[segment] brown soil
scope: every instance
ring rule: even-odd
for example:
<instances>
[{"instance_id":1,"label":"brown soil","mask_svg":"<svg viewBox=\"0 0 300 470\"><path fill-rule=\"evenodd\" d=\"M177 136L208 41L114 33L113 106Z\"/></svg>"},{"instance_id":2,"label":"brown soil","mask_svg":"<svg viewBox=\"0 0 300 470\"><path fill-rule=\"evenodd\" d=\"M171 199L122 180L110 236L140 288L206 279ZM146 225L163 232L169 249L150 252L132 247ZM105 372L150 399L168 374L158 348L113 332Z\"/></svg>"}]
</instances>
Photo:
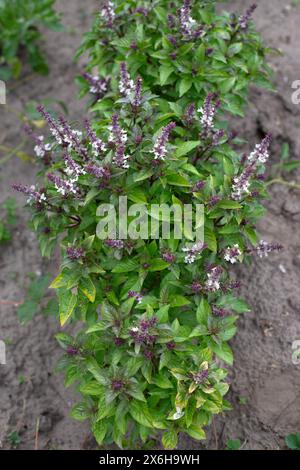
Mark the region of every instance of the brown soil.
<instances>
[{"instance_id":1,"label":"brown soil","mask_svg":"<svg viewBox=\"0 0 300 470\"><path fill-rule=\"evenodd\" d=\"M233 405L233 411L218 417L208 432L208 439L202 444L186 439L181 439L180 448L187 449L195 448L223 449L229 438L240 438L245 449L278 449L284 446L283 437L289 433L300 431L300 366L292 363L292 343L300 338L300 242L298 232L300 225L300 196L298 191L282 185L273 185L270 191L270 198L266 203L269 212L259 226L262 238L281 243L286 247L282 253L254 263L249 267L243 267L238 274L243 284L242 294L253 307L252 312L240 320L238 333L232 344L235 355L235 363L231 373L231 391L228 397ZM59 327L54 319L39 316L25 326L19 325L16 315L16 307L6 303L23 301L28 272L56 272L55 261L47 264L41 259L34 236L26 227L27 215L22 209L23 197L17 197L19 204L19 222L11 243L0 247L0 338L7 341L7 366L0 365L0 448L9 449L7 434L17 429L21 436L21 449L34 449L37 443L39 449L74 449L97 448L89 432L88 425L71 420L68 415L75 398L74 393L64 388L61 377L53 372L60 350L53 336ZM282 48L284 55L271 57L270 61L276 74L278 93L251 90L251 103L244 122L234 123L252 145L266 132L270 131L274 137L272 162L277 163L282 142L290 143L292 159L299 159L300 143L299 129L300 107L291 103L292 81L299 79L300 8L278 0L261 0L255 17L256 23L269 45ZM80 68L71 61L83 32L88 30L92 20L91 14L98 6L97 0L83 3L78 0L67 2L60 0L57 5L64 14L64 24L71 29L65 34L47 32L45 48L52 71L48 77L33 76L28 79L29 71L24 70L24 80L12 85L16 87L9 92L6 107L2 105L0 143L13 147L19 144L20 124L8 108L21 109L28 100L39 101L46 98L60 99L68 103L71 118L82 119L83 103L76 101L74 78ZM12 194L10 187L13 182L21 181L28 184L34 182L35 166L15 158L0 166L0 203ZM229 1L227 8L241 11L253 1ZM286 177L300 183L300 171ZM39 420L38 437L35 429Z\"/></svg>"}]
</instances>

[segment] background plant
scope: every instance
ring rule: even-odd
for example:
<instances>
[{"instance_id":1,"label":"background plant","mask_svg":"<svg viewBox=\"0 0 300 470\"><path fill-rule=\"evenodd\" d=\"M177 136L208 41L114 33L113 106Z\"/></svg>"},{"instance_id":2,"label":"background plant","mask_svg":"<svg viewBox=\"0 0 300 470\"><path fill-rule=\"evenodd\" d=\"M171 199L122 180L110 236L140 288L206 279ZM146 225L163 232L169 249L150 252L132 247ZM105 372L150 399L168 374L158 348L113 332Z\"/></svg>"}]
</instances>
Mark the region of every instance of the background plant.
<instances>
[{"instance_id":1,"label":"background plant","mask_svg":"<svg viewBox=\"0 0 300 470\"><path fill-rule=\"evenodd\" d=\"M285 437L285 442L288 448L292 450L300 450L300 433L292 433Z\"/></svg>"},{"instance_id":2,"label":"background plant","mask_svg":"<svg viewBox=\"0 0 300 470\"><path fill-rule=\"evenodd\" d=\"M254 84L272 89L270 81L270 69L266 63L265 55L272 50L265 47L259 34L255 31L251 19L255 6L238 15L226 12L220 13L215 7L222 2L181 0L127 1L102 1L102 6L96 16L92 31L86 34L77 56L88 53L88 64L84 76L78 79L82 88L81 95L89 91L93 94L94 112L112 107L111 97L116 85L120 64L124 60L133 75L141 75L145 84L166 101L170 102L168 112L173 113L178 104L185 105L194 102L202 102L209 92L217 93L222 102L222 110L241 116L246 102L249 85Z\"/></svg>"},{"instance_id":3,"label":"background plant","mask_svg":"<svg viewBox=\"0 0 300 470\"><path fill-rule=\"evenodd\" d=\"M31 282L27 288L25 298L23 303L18 307L17 312L18 317L21 323L23 324L33 319L36 314L41 313L44 315L51 315L56 316L58 309L57 302L55 298L46 298L47 289L49 285L51 278L50 274L41 275L37 275L33 273L29 273L29 277L31 278Z\"/></svg>"},{"instance_id":4,"label":"background plant","mask_svg":"<svg viewBox=\"0 0 300 470\"><path fill-rule=\"evenodd\" d=\"M12 236L12 229L16 222L16 202L14 198L9 198L0 205L0 244L11 240Z\"/></svg>"},{"instance_id":5,"label":"background plant","mask_svg":"<svg viewBox=\"0 0 300 470\"><path fill-rule=\"evenodd\" d=\"M40 47L42 36L41 30L47 28L57 31L62 29L59 16L54 9L55 0L0 0L0 71L0 79L5 80L11 77L20 77L22 61L25 55L27 61L34 71L44 74L48 74L48 67Z\"/></svg>"}]
</instances>

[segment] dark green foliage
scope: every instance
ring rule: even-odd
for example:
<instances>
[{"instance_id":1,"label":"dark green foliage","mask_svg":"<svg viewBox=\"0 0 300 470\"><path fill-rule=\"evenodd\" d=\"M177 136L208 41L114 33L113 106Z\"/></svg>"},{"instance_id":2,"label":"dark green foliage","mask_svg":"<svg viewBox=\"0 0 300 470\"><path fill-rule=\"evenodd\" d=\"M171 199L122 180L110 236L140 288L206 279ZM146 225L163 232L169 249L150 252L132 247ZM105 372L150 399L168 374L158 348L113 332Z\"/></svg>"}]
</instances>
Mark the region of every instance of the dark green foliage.
<instances>
[{"instance_id":1,"label":"dark green foliage","mask_svg":"<svg viewBox=\"0 0 300 470\"><path fill-rule=\"evenodd\" d=\"M47 28L57 31L62 29L59 16L54 9L55 0L0 0L0 79L6 80L12 77L19 77L21 72L21 68L24 57L34 71L43 74L48 74L48 67L40 47L40 43L42 38L42 32Z\"/></svg>"}]
</instances>

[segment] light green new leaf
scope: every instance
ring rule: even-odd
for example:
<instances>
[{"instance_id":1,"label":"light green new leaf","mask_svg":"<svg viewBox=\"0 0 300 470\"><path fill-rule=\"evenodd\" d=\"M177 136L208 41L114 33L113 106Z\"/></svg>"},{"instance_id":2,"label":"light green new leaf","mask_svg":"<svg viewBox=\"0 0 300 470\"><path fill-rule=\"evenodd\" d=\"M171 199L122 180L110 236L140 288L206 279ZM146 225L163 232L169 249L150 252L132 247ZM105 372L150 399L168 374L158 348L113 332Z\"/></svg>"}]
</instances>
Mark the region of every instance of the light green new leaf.
<instances>
[{"instance_id":1,"label":"light green new leaf","mask_svg":"<svg viewBox=\"0 0 300 470\"><path fill-rule=\"evenodd\" d=\"M105 438L107 431L107 427L108 427L107 423L102 420L103 421L99 421L95 422L92 428L93 433L98 444L98 445L102 445L103 442Z\"/></svg>"},{"instance_id":2,"label":"light green new leaf","mask_svg":"<svg viewBox=\"0 0 300 470\"><path fill-rule=\"evenodd\" d=\"M90 302L94 303L96 295L96 290L95 286L92 281L90 277L86 277L88 278L82 278L80 282L79 287L80 289Z\"/></svg>"},{"instance_id":3,"label":"light green new leaf","mask_svg":"<svg viewBox=\"0 0 300 470\"><path fill-rule=\"evenodd\" d=\"M177 434L175 430L172 430L165 432L162 437L162 443L165 449L170 450L175 449L177 445L178 441L178 439Z\"/></svg>"},{"instance_id":4,"label":"light green new leaf","mask_svg":"<svg viewBox=\"0 0 300 470\"><path fill-rule=\"evenodd\" d=\"M178 146L178 147L175 153L176 157L180 157L185 155L187 154L200 145L201 142L199 141L187 141L189 142L185 142Z\"/></svg>"},{"instance_id":5,"label":"light green new leaf","mask_svg":"<svg viewBox=\"0 0 300 470\"><path fill-rule=\"evenodd\" d=\"M72 314L76 306L78 297L77 295L73 294L71 290L66 290L62 291L60 288L59 293L59 313L61 326L64 326L68 319Z\"/></svg>"}]
</instances>

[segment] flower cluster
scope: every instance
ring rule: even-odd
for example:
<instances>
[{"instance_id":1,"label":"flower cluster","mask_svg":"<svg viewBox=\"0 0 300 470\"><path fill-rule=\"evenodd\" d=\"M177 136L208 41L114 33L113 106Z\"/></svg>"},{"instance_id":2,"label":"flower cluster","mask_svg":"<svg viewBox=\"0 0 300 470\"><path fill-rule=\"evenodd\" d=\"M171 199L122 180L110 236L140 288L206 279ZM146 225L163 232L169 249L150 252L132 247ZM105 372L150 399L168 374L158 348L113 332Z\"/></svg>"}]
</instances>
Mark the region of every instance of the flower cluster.
<instances>
[{"instance_id":1,"label":"flower cluster","mask_svg":"<svg viewBox=\"0 0 300 470\"><path fill-rule=\"evenodd\" d=\"M30 126L26 125L24 127L25 132L29 135L34 139L36 144L34 148L34 151L37 157L41 158L45 157L47 153L51 152L52 148L53 148L51 144L49 143L45 143L44 141L44 137L43 135L37 136L34 134L33 130Z\"/></svg>"},{"instance_id":2,"label":"flower cluster","mask_svg":"<svg viewBox=\"0 0 300 470\"><path fill-rule=\"evenodd\" d=\"M176 21L174 15L170 14L168 14L167 17L167 22L169 29L173 30L174 29L176 25Z\"/></svg>"},{"instance_id":3,"label":"flower cluster","mask_svg":"<svg viewBox=\"0 0 300 470\"><path fill-rule=\"evenodd\" d=\"M120 63L120 74L119 89L120 93L124 96L129 96L132 91L134 87L134 82L131 78L128 72L127 67L125 62Z\"/></svg>"},{"instance_id":4,"label":"flower cluster","mask_svg":"<svg viewBox=\"0 0 300 470\"><path fill-rule=\"evenodd\" d=\"M112 28L115 20L116 15L115 12L114 7L115 9L113 2L109 0L103 0L103 4L100 13L101 18L103 19L105 23L108 28Z\"/></svg>"},{"instance_id":5,"label":"flower cluster","mask_svg":"<svg viewBox=\"0 0 300 470\"><path fill-rule=\"evenodd\" d=\"M120 250L124 248L124 242L122 240L118 240L108 239L104 241L106 242L105 243L109 248L113 248L118 249Z\"/></svg>"},{"instance_id":6,"label":"flower cluster","mask_svg":"<svg viewBox=\"0 0 300 470\"><path fill-rule=\"evenodd\" d=\"M187 106L184 117L183 116L184 123L185 121L186 126L191 126L194 120L195 114L195 105L196 104L192 103L191 104Z\"/></svg>"},{"instance_id":7,"label":"flower cluster","mask_svg":"<svg viewBox=\"0 0 300 470\"><path fill-rule=\"evenodd\" d=\"M214 120L217 110L220 106L220 100L215 101L217 96L213 93L209 93L206 98L203 107L198 109L198 110L202 115L201 119L200 119L203 129L203 136L206 137L209 135L210 131L214 130Z\"/></svg>"},{"instance_id":8,"label":"flower cluster","mask_svg":"<svg viewBox=\"0 0 300 470\"><path fill-rule=\"evenodd\" d=\"M141 106L142 102L142 79L139 75L139 77L137 77L134 87L133 101L132 104L134 109L136 110Z\"/></svg>"},{"instance_id":9,"label":"flower cluster","mask_svg":"<svg viewBox=\"0 0 300 470\"><path fill-rule=\"evenodd\" d=\"M186 253L185 259L185 263L187 264L191 264L195 262L199 254L206 248L206 244L202 242L197 242L191 247L186 247L182 248L182 251Z\"/></svg>"},{"instance_id":10,"label":"flower cluster","mask_svg":"<svg viewBox=\"0 0 300 470\"><path fill-rule=\"evenodd\" d=\"M12 187L14 190L22 193L28 196L29 196L27 203L31 203L34 202L38 204L42 204L46 201L46 197L45 193L41 190L36 190L36 188L34 185L30 186L31 187L19 184L13 184Z\"/></svg>"},{"instance_id":11,"label":"flower cluster","mask_svg":"<svg viewBox=\"0 0 300 470\"><path fill-rule=\"evenodd\" d=\"M254 250L256 253L260 258L267 257L270 253L278 251L281 251L283 247L279 244L269 243L263 240L261 240L258 245Z\"/></svg>"},{"instance_id":12,"label":"flower cluster","mask_svg":"<svg viewBox=\"0 0 300 470\"><path fill-rule=\"evenodd\" d=\"M173 263L175 262L176 258L176 256L168 250L166 250L161 254L161 258L168 263L172 264Z\"/></svg>"},{"instance_id":13,"label":"flower cluster","mask_svg":"<svg viewBox=\"0 0 300 470\"><path fill-rule=\"evenodd\" d=\"M201 181L201 180L197 182L193 185L192 190L192 192L198 192L200 191L205 187L206 183L205 181Z\"/></svg>"},{"instance_id":14,"label":"flower cluster","mask_svg":"<svg viewBox=\"0 0 300 470\"><path fill-rule=\"evenodd\" d=\"M79 259L83 256L84 252L84 249L79 247L67 247L66 252L67 256L70 260L75 261Z\"/></svg>"},{"instance_id":15,"label":"flower cluster","mask_svg":"<svg viewBox=\"0 0 300 470\"><path fill-rule=\"evenodd\" d=\"M112 390L117 392L118 391L122 390L122 389L124 386L124 381L119 379L113 379L111 382L111 388Z\"/></svg>"},{"instance_id":16,"label":"flower cluster","mask_svg":"<svg viewBox=\"0 0 300 470\"><path fill-rule=\"evenodd\" d=\"M92 163L88 163L85 167L85 171L89 174L94 176L94 177L98 179L109 180L111 175L110 169L107 167L98 166Z\"/></svg>"},{"instance_id":17,"label":"flower cluster","mask_svg":"<svg viewBox=\"0 0 300 470\"><path fill-rule=\"evenodd\" d=\"M95 94L97 98L97 100L101 99L106 93L108 90L108 88L110 80L109 78L102 78L98 76L99 75L94 76L87 72L84 72L82 75L85 80L89 83L90 87L89 89L90 93Z\"/></svg>"},{"instance_id":18,"label":"flower cluster","mask_svg":"<svg viewBox=\"0 0 300 470\"><path fill-rule=\"evenodd\" d=\"M142 7L139 7L135 8L134 12L140 14L144 16L147 16L149 14L149 10L146 8Z\"/></svg>"},{"instance_id":19,"label":"flower cluster","mask_svg":"<svg viewBox=\"0 0 300 470\"><path fill-rule=\"evenodd\" d=\"M37 109L47 122L49 125L50 131L53 136L56 140L58 144L69 150L73 149L77 153L85 159L89 158L88 157L88 153L81 143L82 133L81 131L71 129L65 118L62 116L59 117L59 121L57 121L47 112L43 106L38 106Z\"/></svg>"},{"instance_id":20,"label":"flower cluster","mask_svg":"<svg viewBox=\"0 0 300 470\"><path fill-rule=\"evenodd\" d=\"M197 39L203 36L204 32L204 27L201 25L197 25L197 22L192 18L191 13L191 0L184 0L184 4L178 11L178 15L182 34L184 39L188 40Z\"/></svg>"},{"instance_id":21,"label":"flower cluster","mask_svg":"<svg viewBox=\"0 0 300 470\"><path fill-rule=\"evenodd\" d=\"M131 298L135 298L139 304L140 303L141 303L143 299L143 296L138 292L130 290L129 292L128 290L128 297Z\"/></svg>"},{"instance_id":22,"label":"flower cluster","mask_svg":"<svg viewBox=\"0 0 300 470\"><path fill-rule=\"evenodd\" d=\"M249 155L248 160L250 162L244 169L240 176L234 177L233 182L231 198L235 200L242 200L243 196L249 194L249 190L252 178L256 172L258 165L266 163L269 157L269 153L268 151L271 141L271 136L267 135L260 144L257 144L253 152Z\"/></svg>"},{"instance_id":23,"label":"flower cluster","mask_svg":"<svg viewBox=\"0 0 300 470\"><path fill-rule=\"evenodd\" d=\"M220 284L220 279L222 275L223 271L223 270L221 266L216 266L211 268L207 274L207 279L205 283L205 286L208 291L214 292L220 290L221 285Z\"/></svg>"},{"instance_id":24,"label":"flower cluster","mask_svg":"<svg viewBox=\"0 0 300 470\"><path fill-rule=\"evenodd\" d=\"M94 157L98 157L104 153L107 149L106 144L101 140L103 139L98 138L96 134L93 130L88 120L85 120L85 125L87 132L87 134L91 143L92 149L92 153Z\"/></svg>"},{"instance_id":25,"label":"flower cluster","mask_svg":"<svg viewBox=\"0 0 300 470\"><path fill-rule=\"evenodd\" d=\"M193 380L195 383L195 384L199 385L203 384L207 380L209 376L209 372L208 369L203 369L193 374Z\"/></svg>"},{"instance_id":26,"label":"flower cluster","mask_svg":"<svg viewBox=\"0 0 300 470\"><path fill-rule=\"evenodd\" d=\"M238 25L241 30L245 30L247 29L252 16L258 5L254 4L249 7L244 15L240 16L238 23Z\"/></svg>"},{"instance_id":27,"label":"flower cluster","mask_svg":"<svg viewBox=\"0 0 300 470\"><path fill-rule=\"evenodd\" d=\"M232 264L235 264L238 260L242 253L238 244L236 244L232 247L228 247L225 251L224 255L224 259Z\"/></svg>"},{"instance_id":28,"label":"flower cluster","mask_svg":"<svg viewBox=\"0 0 300 470\"><path fill-rule=\"evenodd\" d=\"M134 342L138 344L151 345L156 342L156 336L151 330L155 327L157 323L157 317L153 317L149 320L142 320L137 324L138 325L133 327L129 330L129 334L134 340Z\"/></svg>"},{"instance_id":29,"label":"flower cluster","mask_svg":"<svg viewBox=\"0 0 300 470\"><path fill-rule=\"evenodd\" d=\"M157 160L164 160L166 155L167 155L167 143L168 143L171 131L176 127L176 123L171 121L168 125L163 128L161 133L159 137L157 139L152 150L151 151L154 155L154 159Z\"/></svg>"},{"instance_id":30,"label":"flower cluster","mask_svg":"<svg viewBox=\"0 0 300 470\"><path fill-rule=\"evenodd\" d=\"M75 183L72 179L68 180L65 180L58 176L53 173L48 173L47 176L49 180L49 181L53 183L58 193L59 193L63 196L73 195L77 195L78 189Z\"/></svg>"},{"instance_id":31,"label":"flower cluster","mask_svg":"<svg viewBox=\"0 0 300 470\"><path fill-rule=\"evenodd\" d=\"M70 153L65 153L64 158L65 165L66 167L65 171L68 176L70 177L70 181L73 183L77 182L78 179L80 175L85 175L86 171L79 165L75 162L69 154Z\"/></svg>"},{"instance_id":32,"label":"flower cluster","mask_svg":"<svg viewBox=\"0 0 300 470\"><path fill-rule=\"evenodd\" d=\"M252 151L248 158L249 162L259 163L263 163L263 164L267 162L269 158L269 149L271 142L272 139L270 134L268 134L262 141L260 144L257 144L253 152Z\"/></svg>"},{"instance_id":33,"label":"flower cluster","mask_svg":"<svg viewBox=\"0 0 300 470\"><path fill-rule=\"evenodd\" d=\"M45 143L44 140L44 135L43 137L42 135L37 137L36 145L34 148L34 152L36 153L37 157L43 158L46 154L52 150L52 145L49 143Z\"/></svg>"},{"instance_id":34,"label":"flower cluster","mask_svg":"<svg viewBox=\"0 0 300 470\"><path fill-rule=\"evenodd\" d=\"M219 318L223 318L228 315L229 315L229 313L226 309L218 307L214 305L213 307L212 305L212 311L213 315Z\"/></svg>"},{"instance_id":35,"label":"flower cluster","mask_svg":"<svg viewBox=\"0 0 300 470\"><path fill-rule=\"evenodd\" d=\"M114 145L115 149L115 153L113 158L113 162L116 166L116 167L125 169L129 168L128 160L129 156L125 154L126 149L127 135L126 131L122 129L119 124L119 117L116 113L112 117L112 123L109 127L110 134L109 137L109 142Z\"/></svg>"}]
</instances>

